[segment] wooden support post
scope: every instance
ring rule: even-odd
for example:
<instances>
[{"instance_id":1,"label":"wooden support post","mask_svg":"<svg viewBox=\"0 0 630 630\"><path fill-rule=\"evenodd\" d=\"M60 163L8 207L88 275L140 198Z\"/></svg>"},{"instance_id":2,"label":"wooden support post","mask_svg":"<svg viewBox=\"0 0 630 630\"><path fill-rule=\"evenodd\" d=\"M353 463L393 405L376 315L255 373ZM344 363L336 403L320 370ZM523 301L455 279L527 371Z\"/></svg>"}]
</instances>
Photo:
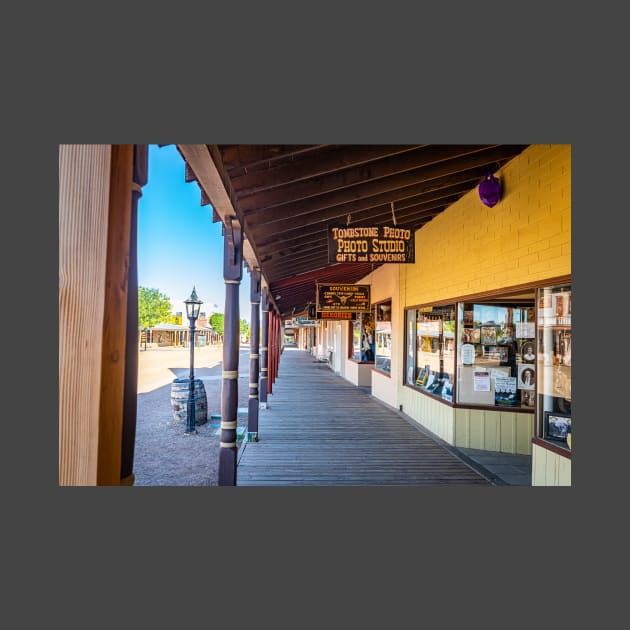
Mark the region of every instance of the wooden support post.
<instances>
[{"instance_id":1,"label":"wooden support post","mask_svg":"<svg viewBox=\"0 0 630 630\"><path fill-rule=\"evenodd\" d=\"M138 275L137 252L137 215L138 201L142 194L142 187L148 182L148 145L134 145L133 170L129 255L127 306L124 401L123 414L121 469L121 485L133 485L134 480L133 467L137 414L138 347Z\"/></svg>"},{"instance_id":2,"label":"wooden support post","mask_svg":"<svg viewBox=\"0 0 630 630\"><path fill-rule=\"evenodd\" d=\"M264 409L267 408L268 380L268 355L269 333L269 310L268 289L264 289L261 294L261 336L260 359L260 375L259 390L260 408Z\"/></svg>"},{"instance_id":3,"label":"wooden support post","mask_svg":"<svg viewBox=\"0 0 630 630\"><path fill-rule=\"evenodd\" d=\"M242 228L234 217L226 217L226 222L223 227L224 245L224 279L226 290L224 325L223 364L221 402L221 428L218 481L219 486L236 486L237 440L238 380L240 333L239 288L242 277Z\"/></svg>"},{"instance_id":4,"label":"wooden support post","mask_svg":"<svg viewBox=\"0 0 630 630\"><path fill-rule=\"evenodd\" d=\"M270 309L269 320L269 350L268 361L269 365L268 380L268 393L273 394L273 384L275 376L274 374L275 360L275 312Z\"/></svg>"},{"instance_id":5,"label":"wooden support post","mask_svg":"<svg viewBox=\"0 0 630 630\"><path fill-rule=\"evenodd\" d=\"M122 445L126 359L127 310L128 298L128 277L133 176L134 145L124 145L112 145L111 155L110 204L108 216L107 245L107 261L105 269L105 285L101 364L97 485L121 485Z\"/></svg>"},{"instance_id":6,"label":"wooden support post","mask_svg":"<svg viewBox=\"0 0 630 630\"><path fill-rule=\"evenodd\" d=\"M261 297L261 274L259 269L255 268L251 272L251 277L250 300L251 306L250 321L250 349L249 384L248 417L248 441L258 441L259 397L258 389L259 387L259 351L260 321L259 312Z\"/></svg>"}]
</instances>

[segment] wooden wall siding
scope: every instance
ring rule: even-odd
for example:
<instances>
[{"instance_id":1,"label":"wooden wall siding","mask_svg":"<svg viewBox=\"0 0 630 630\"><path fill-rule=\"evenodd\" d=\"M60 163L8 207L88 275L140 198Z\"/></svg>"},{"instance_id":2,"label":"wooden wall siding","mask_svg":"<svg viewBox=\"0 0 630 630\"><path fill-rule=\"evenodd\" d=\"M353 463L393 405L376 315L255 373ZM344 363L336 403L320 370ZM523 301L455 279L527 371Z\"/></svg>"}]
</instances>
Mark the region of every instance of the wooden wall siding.
<instances>
[{"instance_id":1,"label":"wooden wall siding","mask_svg":"<svg viewBox=\"0 0 630 630\"><path fill-rule=\"evenodd\" d=\"M403 407L403 412L417 422L431 431L449 444L454 445L454 408L444 404L435 399L415 391L408 387L404 387L399 392L399 400Z\"/></svg>"},{"instance_id":2,"label":"wooden wall siding","mask_svg":"<svg viewBox=\"0 0 630 630\"><path fill-rule=\"evenodd\" d=\"M285 349L274 391L273 408L261 411L259 419L262 440L245 444L239 454L237 486L431 486L460 485L489 486L490 482L423 432L412 426L392 410L338 376L324 365L313 361L309 353L295 349Z\"/></svg>"},{"instance_id":3,"label":"wooden wall siding","mask_svg":"<svg viewBox=\"0 0 630 630\"><path fill-rule=\"evenodd\" d=\"M531 440L533 436L533 414L527 413L517 413L506 411L497 411L456 408L455 413L455 446L516 454L531 454Z\"/></svg>"},{"instance_id":4,"label":"wooden wall siding","mask_svg":"<svg viewBox=\"0 0 630 630\"><path fill-rule=\"evenodd\" d=\"M122 436L125 382L128 290L129 275L134 145L112 145L108 232L107 237L107 258L105 272L105 299L104 303L102 360L97 485L120 485L121 477Z\"/></svg>"},{"instance_id":5,"label":"wooden wall siding","mask_svg":"<svg viewBox=\"0 0 630 630\"><path fill-rule=\"evenodd\" d=\"M546 449L534 444L532 451L532 486L571 486L571 460L556 454Z\"/></svg>"},{"instance_id":6,"label":"wooden wall siding","mask_svg":"<svg viewBox=\"0 0 630 630\"><path fill-rule=\"evenodd\" d=\"M97 485L97 458L101 377L101 360L105 291L105 271L107 244L111 149L109 145L60 145L59 150L59 484L69 486Z\"/></svg>"}]
</instances>

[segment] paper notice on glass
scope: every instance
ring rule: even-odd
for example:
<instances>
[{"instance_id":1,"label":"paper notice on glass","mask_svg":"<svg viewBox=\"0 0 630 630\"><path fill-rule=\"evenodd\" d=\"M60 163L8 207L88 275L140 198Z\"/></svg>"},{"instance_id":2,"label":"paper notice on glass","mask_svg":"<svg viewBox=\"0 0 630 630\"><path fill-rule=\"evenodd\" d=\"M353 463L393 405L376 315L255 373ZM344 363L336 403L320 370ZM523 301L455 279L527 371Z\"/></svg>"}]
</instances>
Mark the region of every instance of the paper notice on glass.
<instances>
[{"instance_id":1,"label":"paper notice on glass","mask_svg":"<svg viewBox=\"0 0 630 630\"><path fill-rule=\"evenodd\" d=\"M490 372L486 369L475 369L473 375L473 391L490 391Z\"/></svg>"},{"instance_id":2,"label":"paper notice on glass","mask_svg":"<svg viewBox=\"0 0 630 630\"><path fill-rule=\"evenodd\" d=\"M469 343L462 344L462 363L465 365L471 365L474 363L475 353L475 349L474 345Z\"/></svg>"},{"instance_id":3,"label":"paper notice on glass","mask_svg":"<svg viewBox=\"0 0 630 630\"><path fill-rule=\"evenodd\" d=\"M516 338L534 338L535 334L534 322L516 322Z\"/></svg>"}]
</instances>

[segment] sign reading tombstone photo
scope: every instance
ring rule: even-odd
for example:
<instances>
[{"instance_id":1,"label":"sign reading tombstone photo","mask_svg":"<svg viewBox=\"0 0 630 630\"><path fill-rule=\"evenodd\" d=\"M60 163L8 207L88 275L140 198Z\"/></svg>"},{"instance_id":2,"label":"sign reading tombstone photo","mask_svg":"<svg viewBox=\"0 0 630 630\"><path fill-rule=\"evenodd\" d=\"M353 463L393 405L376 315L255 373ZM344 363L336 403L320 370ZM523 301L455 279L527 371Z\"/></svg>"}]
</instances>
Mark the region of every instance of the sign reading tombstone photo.
<instances>
[{"instance_id":1,"label":"sign reading tombstone photo","mask_svg":"<svg viewBox=\"0 0 630 630\"><path fill-rule=\"evenodd\" d=\"M409 226L398 225L352 226L329 223L328 228L328 263L415 263L415 236L414 229Z\"/></svg>"}]
</instances>

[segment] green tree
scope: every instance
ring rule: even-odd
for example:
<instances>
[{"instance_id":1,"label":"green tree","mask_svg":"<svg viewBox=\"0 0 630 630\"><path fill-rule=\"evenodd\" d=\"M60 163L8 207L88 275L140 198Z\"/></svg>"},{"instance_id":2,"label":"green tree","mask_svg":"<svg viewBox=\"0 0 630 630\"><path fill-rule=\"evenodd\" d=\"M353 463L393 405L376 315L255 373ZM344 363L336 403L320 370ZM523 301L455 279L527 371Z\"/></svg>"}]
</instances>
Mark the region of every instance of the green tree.
<instances>
[{"instance_id":1,"label":"green tree","mask_svg":"<svg viewBox=\"0 0 630 630\"><path fill-rule=\"evenodd\" d=\"M240 322L240 334L246 336L249 340L250 334L250 328L248 323L246 319L241 319Z\"/></svg>"},{"instance_id":2,"label":"green tree","mask_svg":"<svg viewBox=\"0 0 630 630\"><path fill-rule=\"evenodd\" d=\"M138 320L140 328L151 327L159 323L168 322L172 308L170 298L155 288L138 287Z\"/></svg>"},{"instance_id":3,"label":"green tree","mask_svg":"<svg viewBox=\"0 0 630 630\"><path fill-rule=\"evenodd\" d=\"M219 335L223 336L224 332L224 314L220 313L213 313L210 317L209 323L213 328Z\"/></svg>"}]
</instances>

